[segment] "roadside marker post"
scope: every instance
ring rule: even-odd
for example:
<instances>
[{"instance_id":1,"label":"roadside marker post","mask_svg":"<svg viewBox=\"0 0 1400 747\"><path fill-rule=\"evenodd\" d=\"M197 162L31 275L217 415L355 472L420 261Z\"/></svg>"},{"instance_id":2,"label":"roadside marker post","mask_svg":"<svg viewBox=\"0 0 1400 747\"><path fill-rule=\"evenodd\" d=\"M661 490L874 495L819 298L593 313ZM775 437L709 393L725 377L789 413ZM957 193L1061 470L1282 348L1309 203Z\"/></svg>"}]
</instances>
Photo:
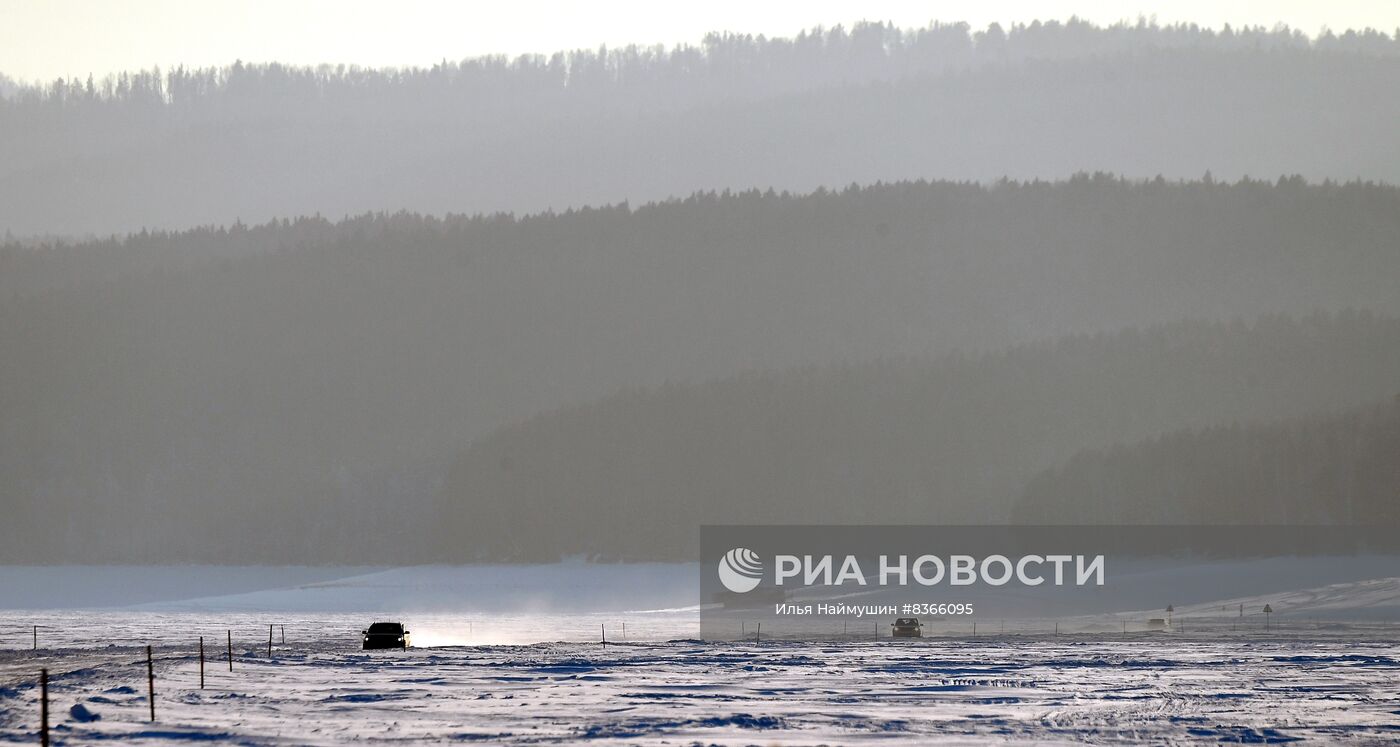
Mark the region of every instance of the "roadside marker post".
<instances>
[{"instance_id":1,"label":"roadside marker post","mask_svg":"<svg viewBox=\"0 0 1400 747\"><path fill-rule=\"evenodd\" d=\"M231 673L233 670L231 637L231 630L227 630L228 641L227 644L227 655L228 669Z\"/></svg>"},{"instance_id":2,"label":"roadside marker post","mask_svg":"<svg viewBox=\"0 0 1400 747\"><path fill-rule=\"evenodd\" d=\"M200 676L200 689L205 689L205 657L204 636L199 636Z\"/></svg>"}]
</instances>

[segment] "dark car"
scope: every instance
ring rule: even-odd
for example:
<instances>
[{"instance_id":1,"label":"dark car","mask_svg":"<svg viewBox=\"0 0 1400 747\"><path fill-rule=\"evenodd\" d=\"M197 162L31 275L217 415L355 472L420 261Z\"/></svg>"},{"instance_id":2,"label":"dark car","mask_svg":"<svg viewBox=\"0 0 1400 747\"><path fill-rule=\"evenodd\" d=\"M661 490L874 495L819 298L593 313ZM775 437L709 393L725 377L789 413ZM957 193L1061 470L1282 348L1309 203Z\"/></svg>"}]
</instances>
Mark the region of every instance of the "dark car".
<instances>
[{"instance_id":1,"label":"dark car","mask_svg":"<svg viewBox=\"0 0 1400 747\"><path fill-rule=\"evenodd\" d=\"M392 622L376 622L363 632L363 650L378 649L403 649L409 647L409 631L405 629L402 623Z\"/></svg>"},{"instance_id":2,"label":"dark car","mask_svg":"<svg viewBox=\"0 0 1400 747\"><path fill-rule=\"evenodd\" d=\"M921 626L919 618L897 618L892 627L892 637L922 637Z\"/></svg>"}]
</instances>

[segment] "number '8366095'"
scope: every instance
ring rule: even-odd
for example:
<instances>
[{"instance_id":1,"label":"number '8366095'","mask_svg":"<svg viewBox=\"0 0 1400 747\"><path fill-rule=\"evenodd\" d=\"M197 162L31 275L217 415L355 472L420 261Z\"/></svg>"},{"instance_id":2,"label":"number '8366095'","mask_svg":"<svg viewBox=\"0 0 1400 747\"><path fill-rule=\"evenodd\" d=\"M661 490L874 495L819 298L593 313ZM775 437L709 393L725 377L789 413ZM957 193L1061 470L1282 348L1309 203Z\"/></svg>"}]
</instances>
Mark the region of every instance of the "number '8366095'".
<instances>
[{"instance_id":1,"label":"number '8366095'","mask_svg":"<svg viewBox=\"0 0 1400 747\"><path fill-rule=\"evenodd\" d=\"M911 605L911 614L930 615L974 615L974 605L970 603L916 603Z\"/></svg>"}]
</instances>

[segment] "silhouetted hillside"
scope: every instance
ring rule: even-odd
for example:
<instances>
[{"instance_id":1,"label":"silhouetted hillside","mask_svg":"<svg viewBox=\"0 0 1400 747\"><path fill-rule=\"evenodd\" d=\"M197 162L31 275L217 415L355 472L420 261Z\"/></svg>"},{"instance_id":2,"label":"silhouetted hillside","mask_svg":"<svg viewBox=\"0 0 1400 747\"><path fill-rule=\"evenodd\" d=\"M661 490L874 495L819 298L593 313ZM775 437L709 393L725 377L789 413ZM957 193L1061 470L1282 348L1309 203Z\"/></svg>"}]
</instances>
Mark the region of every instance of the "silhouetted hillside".
<instances>
[{"instance_id":1,"label":"silhouetted hillside","mask_svg":"<svg viewBox=\"0 0 1400 747\"><path fill-rule=\"evenodd\" d=\"M1312 416L1261 425L1227 425L1180 431L1136 443L1080 453L1063 465L1035 476L1017 507L1016 518L1024 523L1177 523L1312 524L1321 523L1400 524L1400 394L1391 403L1338 415Z\"/></svg>"},{"instance_id":2,"label":"silhouetted hillside","mask_svg":"<svg viewBox=\"0 0 1400 747\"><path fill-rule=\"evenodd\" d=\"M80 245L0 248L0 492L9 500L0 549L9 560L358 560L418 553L474 554L476 546L419 541L448 464L471 440L540 412L588 402L623 390L810 365L854 364L846 375L864 380L863 361L994 350L1018 343L1187 318L1224 319L1353 307L1399 315L1400 191L1366 184L1124 182L1103 176L1057 183L974 185L906 183L797 196L773 193L709 194L634 209L623 206L550 215L429 218L407 214L146 234ZM1400 371L1392 323L1358 318L1298 325L1297 334L1235 354L1253 356L1194 377L1159 374L1145 351L1141 363L1074 368L1086 391L1112 393L1138 407L1102 412L1083 440L1051 438L1088 415L1079 409L1025 415L1067 396L1037 364L1011 364L1005 380L968 401L996 407L958 410L958 431L923 433L875 462L922 454L930 442L959 454L995 453L1005 441L1009 462L928 477L904 476L864 504L865 478L849 483L850 506L924 516L933 494L943 503L931 519L1006 515L1025 478L1082 448L1155 435L1163 430L1353 406L1388 395ZM490 496L523 488L485 475L469 506L482 513L562 499L562 477L528 500ZM871 434L902 422L904 391L875 382L851 385L890 400L891 413L862 422ZM1285 375L1297 379L1234 413L1225 391ZM816 421L848 393L825 382L793 412ZM681 500L664 491L646 497L682 533L686 514L666 513ZM784 508L818 478L792 471ZM1169 361L1174 337L1142 346ZM1271 337L1207 337L1223 348ZM948 376L997 379L981 367ZM684 501L723 500L697 488Z\"/></svg>"},{"instance_id":3,"label":"silhouetted hillside","mask_svg":"<svg viewBox=\"0 0 1400 747\"><path fill-rule=\"evenodd\" d=\"M1298 174L1311 178L1400 180L1393 123L1399 120L1400 42L1371 31L1310 39L1297 32L1140 25L1103 28L1073 21L971 31L964 24L902 30L875 23L815 32L787 40L712 34L701 46L614 49L446 63L429 69L373 70L236 64L226 68L125 73L103 81L69 79L22 91L0 101L0 228L22 234L108 232L320 214L334 216L400 207L429 212L525 211L686 195L696 190L771 186L802 191L854 182L931 177L950 179L1064 178L1077 171L1103 170L1142 178Z\"/></svg>"}]
</instances>

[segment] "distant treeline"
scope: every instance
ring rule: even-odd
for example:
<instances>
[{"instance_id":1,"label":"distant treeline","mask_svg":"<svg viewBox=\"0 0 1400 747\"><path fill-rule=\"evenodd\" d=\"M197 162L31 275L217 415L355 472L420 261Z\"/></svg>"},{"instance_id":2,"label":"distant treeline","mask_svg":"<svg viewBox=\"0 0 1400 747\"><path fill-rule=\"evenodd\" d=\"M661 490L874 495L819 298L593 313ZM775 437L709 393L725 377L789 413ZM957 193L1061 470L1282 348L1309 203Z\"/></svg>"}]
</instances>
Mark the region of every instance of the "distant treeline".
<instances>
[{"instance_id":1,"label":"distant treeline","mask_svg":"<svg viewBox=\"0 0 1400 747\"><path fill-rule=\"evenodd\" d=\"M650 556L684 552L694 519L739 520L759 510L771 518L1005 520L1026 479L1081 450L1146 438L1170 430L1342 409L1389 397L1399 380L1400 189L1366 184L1129 181L1085 175L1060 183L902 183L799 195L755 191L542 215L431 218L408 213L143 234L78 244L9 244L0 249L0 552L4 560L390 561L536 555L567 550ZM489 436L496 428L621 392L613 400ZM530 509L541 541L528 541L500 519ZM1258 319L1259 324L1156 326L1181 318ZM686 383L815 365L824 368L699 385ZM1044 344L1033 341L1126 328L1150 330ZM752 461L729 464L726 449L742 448ZM475 440L448 487L448 466ZM1365 312L1311 316L1352 306Z\"/></svg>"},{"instance_id":2,"label":"distant treeline","mask_svg":"<svg viewBox=\"0 0 1400 747\"><path fill-rule=\"evenodd\" d=\"M495 55L448 61L426 68L369 68L341 65L301 66L235 63L229 67L139 71L21 84L0 73L0 91L22 105L75 106L96 102L138 105L164 102L178 106L208 105L209 99L244 105L269 95L284 102L324 97L354 107L364 89L404 89L408 95L444 98L447 105L464 105L457 97L474 98L487 105L508 100L529 100L549 91L588 96L619 89L647 91L650 99L681 93L725 97L741 94L788 92L827 85L894 79L911 74L960 69L981 64L1063 59L1160 49L1196 48L1221 51L1312 50L1386 56L1400 55L1398 39L1382 30L1325 31L1314 38L1288 26L1210 29L1187 23L1161 25L1145 20L1102 27L1074 17L1067 21L1017 23L1005 28L996 23L975 32L968 24L935 22L924 28L902 29L887 23L862 21L853 25L805 30L791 38L721 32L708 33L699 44L604 47L513 57Z\"/></svg>"},{"instance_id":3,"label":"distant treeline","mask_svg":"<svg viewBox=\"0 0 1400 747\"><path fill-rule=\"evenodd\" d=\"M698 45L604 49L444 62L431 68L371 69L236 63L225 68L152 70L15 87L0 80L0 228L21 235L101 233L316 214L336 216L398 206L433 212L520 211L668 197L710 188L765 186L794 189L933 175L957 179L1065 177L1077 169L1098 169L1140 177L1273 176L1293 172L1312 178L1400 180L1391 124L1399 119L1400 57L1400 32L1354 31L1311 38L1286 28L1202 29L1193 25L1121 24L1103 28L1075 20L973 30L963 23L904 29L878 23L814 30L789 39L713 33Z\"/></svg>"},{"instance_id":4,"label":"distant treeline","mask_svg":"<svg viewBox=\"0 0 1400 747\"><path fill-rule=\"evenodd\" d=\"M1308 524L1335 523L1400 526L1400 396L1388 404L1331 415L1318 415L1265 424L1233 424L1179 431L1131 444L1088 451L1032 479L1014 514L1019 522L1036 524L1109 523Z\"/></svg>"}]
</instances>

